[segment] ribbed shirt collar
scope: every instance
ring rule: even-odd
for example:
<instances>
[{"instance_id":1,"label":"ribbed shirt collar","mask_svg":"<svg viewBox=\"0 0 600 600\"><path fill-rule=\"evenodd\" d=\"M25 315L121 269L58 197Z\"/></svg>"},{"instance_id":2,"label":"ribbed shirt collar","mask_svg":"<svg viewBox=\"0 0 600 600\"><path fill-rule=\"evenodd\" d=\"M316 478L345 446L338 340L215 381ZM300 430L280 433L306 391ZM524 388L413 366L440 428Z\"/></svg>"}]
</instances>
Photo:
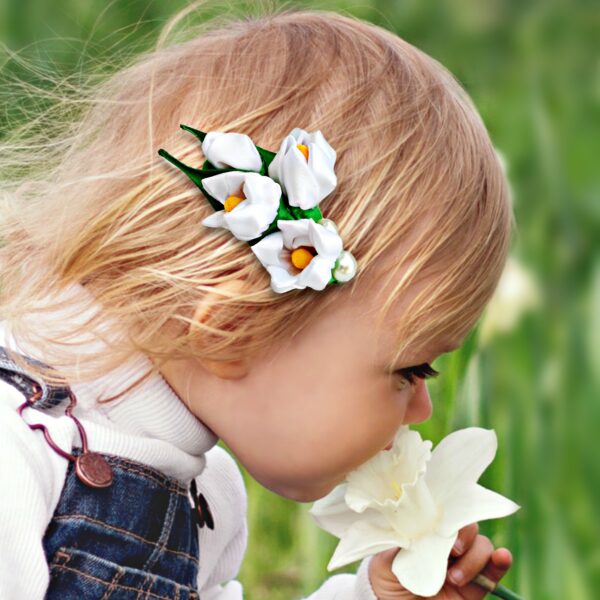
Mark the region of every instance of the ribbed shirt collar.
<instances>
[{"instance_id":1,"label":"ribbed shirt collar","mask_svg":"<svg viewBox=\"0 0 600 600\"><path fill-rule=\"evenodd\" d=\"M116 400L100 404L97 399L111 396L125 389L151 368L152 362L144 353L136 353L130 360L112 371L85 383L73 383L71 387L77 398L77 407L73 414L132 437L132 443L143 442L144 438L155 442L161 441L192 457L199 457L217 443L218 437L212 430L193 415L181 399L173 390L159 372L149 376L139 385ZM45 360L38 352L21 341L15 342L5 320L0 325L5 342L18 351L32 355L40 360ZM36 328L44 328L44 332L51 331L58 319L71 318L64 309L53 313L45 313L43 319L36 315ZM102 349L103 342L96 338L73 345L73 352L82 357L91 350ZM75 284L61 291L58 295L65 298L74 294L90 303L90 293L81 285ZM102 307L92 298L93 311Z\"/></svg>"}]
</instances>

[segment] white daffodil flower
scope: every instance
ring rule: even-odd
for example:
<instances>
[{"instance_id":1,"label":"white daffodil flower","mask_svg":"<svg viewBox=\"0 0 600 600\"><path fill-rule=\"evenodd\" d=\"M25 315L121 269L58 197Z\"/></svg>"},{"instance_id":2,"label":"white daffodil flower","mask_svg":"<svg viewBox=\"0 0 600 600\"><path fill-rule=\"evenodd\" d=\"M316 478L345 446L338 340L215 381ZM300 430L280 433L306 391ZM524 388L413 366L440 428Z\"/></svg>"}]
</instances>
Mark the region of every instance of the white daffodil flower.
<instances>
[{"instance_id":1,"label":"white daffodil flower","mask_svg":"<svg viewBox=\"0 0 600 600\"><path fill-rule=\"evenodd\" d=\"M536 309L540 303L540 292L538 283L532 273L514 258L509 256L497 287L485 311L480 326L479 339L482 346L487 344L497 333L505 332L514 328L522 316L532 309Z\"/></svg>"},{"instance_id":2,"label":"white daffodil flower","mask_svg":"<svg viewBox=\"0 0 600 600\"><path fill-rule=\"evenodd\" d=\"M202 143L202 151L206 158L217 168L230 168L243 169L253 171L260 171L262 164L262 159L255 145L247 134L228 132L212 131L207 133Z\"/></svg>"},{"instance_id":3,"label":"white daffodil flower","mask_svg":"<svg viewBox=\"0 0 600 600\"><path fill-rule=\"evenodd\" d=\"M228 229L237 238L244 241L248 241L260 236L269 226L276 217L282 194L280 186L270 178L253 172L231 171L205 178L202 182L203 186L210 195L223 204L223 210L216 211L203 220L202 224L211 227L222 227Z\"/></svg>"},{"instance_id":4,"label":"white daffodil flower","mask_svg":"<svg viewBox=\"0 0 600 600\"><path fill-rule=\"evenodd\" d=\"M450 552L461 528L478 521L505 516L513 513L521 507L507 498L475 483L496 455L497 441L495 431L472 426L449 434L431 451L432 441L423 441L419 433L403 425L397 433L391 449L382 451L348 475L345 482L337 486L325 497L316 501L309 511L319 526L341 539L327 567L331 570L391 548L401 548L393 560L392 570L402 585L413 594L427 597L436 595L444 585Z\"/></svg>"},{"instance_id":5,"label":"white daffodil flower","mask_svg":"<svg viewBox=\"0 0 600 600\"><path fill-rule=\"evenodd\" d=\"M336 152L325 139L320 130L310 134L299 128L294 128L282 142L279 150L269 166L268 171L269 176L279 182L287 197L289 204L307 210L319 204L337 186L337 178L334 172L334 166L336 159Z\"/></svg>"},{"instance_id":6,"label":"white daffodil flower","mask_svg":"<svg viewBox=\"0 0 600 600\"><path fill-rule=\"evenodd\" d=\"M266 236L250 248L271 275L271 288L279 294L295 289L302 289L308 287L318 290L323 290L331 278L334 265L343 250L342 240L338 234L311 219L300 219L296 220L277 220L279 230Z\"/></svg>"}]
</instances>

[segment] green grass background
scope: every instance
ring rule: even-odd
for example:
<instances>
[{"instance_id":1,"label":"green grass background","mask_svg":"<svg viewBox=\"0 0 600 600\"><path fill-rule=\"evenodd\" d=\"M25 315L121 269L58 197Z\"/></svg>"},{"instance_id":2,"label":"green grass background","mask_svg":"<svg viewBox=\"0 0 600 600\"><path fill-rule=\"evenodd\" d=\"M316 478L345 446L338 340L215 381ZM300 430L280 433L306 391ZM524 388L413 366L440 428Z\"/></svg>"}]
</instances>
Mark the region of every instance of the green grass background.
<instances>
[{"instance_id":1,"label":"green grass background","mask_svg":"<svg viewBox=\"0 0 600 600\"><path fill-rule=\"evenodd\" d=\"M508 518L481 522L481 532L512 551L515 563L502 582L529 600L563 599L590 600L600 597L600 535L599 403L600 357L600 255L598 251L600 204L600 6L597 2L550 0L527 1L507 0L334 0L299 5L343 10L392 30L444 63L458 77L478 107L496 145L505 156L514 192L518 232L511 251L534 275L541 289L541 305L523 316L514 330L496 336L485 348L475 343L433 363L443 374L430 385L434 407L432 420L415 428L435 443L452 430L473 425L496 429L499 442L498 454L479 482L520 503L522 509ZM126 48L149 48L166 19L187 3L180 0L118 0L108 4L103 0L1 0L0 11L1 68L3 75L19 76L43 88L45 71L71 78L91 67L111 70L110 55ZM308 514L309 504L297 504L277 496L254 482L242 468L249 495L249 546L240 575L248 599L288 600L310 594L330 575L325 568L338 540L318 529ZM15 115L16 104L1 106L0 132ZM35 63L35 72L23 69L13 52ZM336 572L355 572L356 563Z\"/></svg>"}]
</instances>

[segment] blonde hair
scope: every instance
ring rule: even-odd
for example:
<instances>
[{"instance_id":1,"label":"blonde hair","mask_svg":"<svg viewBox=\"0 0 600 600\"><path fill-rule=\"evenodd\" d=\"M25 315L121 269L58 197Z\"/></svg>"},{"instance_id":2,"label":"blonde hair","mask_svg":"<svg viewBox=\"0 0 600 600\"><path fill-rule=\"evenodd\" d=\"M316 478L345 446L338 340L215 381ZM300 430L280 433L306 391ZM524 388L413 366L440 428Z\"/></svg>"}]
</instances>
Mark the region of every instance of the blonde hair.
<instances>
[{"instance_id":1,"label":"blonde hair","mask_svg":"<svg viewBox=\"0 0 600 600\"><path fill-rule=\"evenodd\" d=\"M42 353L69 381L88 379L119 366L135 350L159 359L191 357L221 361L255 356L302 329L342 295L350 294L380 271L382 260L400 240L412 238L411 248L396 263L404 272L381 307L380 320L409 286L425 281L398 327L398 356L410 346L441 336L461 337L472 328L496 286L507 255L513 220L508 186L500 162L478 112L458 81L437 61L389 31L349 15L324 10L271 7L252 17L223 16L204 22L191 38L169 44L165 41L191 9L187 8L166 24L154 51L146 52L101 81L69 88L35 123L16 128L0 144L3 195L0 312L19 336L33 340L37 331L23 317L48 310L49 291L78 282L87 288L122 334L111 348L76 366L62 349L77 333L92 333L95 319L65 319L50 336L34 340ZM188 164L200 166L204 160L198 140L178 127L181 122L203 130L246 132L257 145L276 151L292 127L321 131L337 153L337 189L320 204L324 216L336 222L345 246L356 258L360 269L351 283L277 294L270 290L270 276L247 246L223 229L208 229L199 222L214 211L193 183L156 154L161 146ZM40 165L44 170L23 173L19 180L5 173L15 164ZM211 300L211 309L199 324L192 318L198 302ZM245 290L227 293L226 282L243 279ZM48 131L49 116L56 125Z\"/></svg>"}]
</instances>

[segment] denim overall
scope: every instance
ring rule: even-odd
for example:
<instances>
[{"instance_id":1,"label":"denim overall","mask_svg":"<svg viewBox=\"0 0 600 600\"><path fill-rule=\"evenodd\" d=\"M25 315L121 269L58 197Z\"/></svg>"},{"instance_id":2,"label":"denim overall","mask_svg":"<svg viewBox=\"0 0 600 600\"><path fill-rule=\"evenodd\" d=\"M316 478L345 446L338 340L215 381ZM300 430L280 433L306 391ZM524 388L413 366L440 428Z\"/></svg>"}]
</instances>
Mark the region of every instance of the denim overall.
<instances>
[{"instance_id":1,"label":"denim overall","mask_svg":"<svg viewBox=\"0 0 600 600\"><path fill-rule=\"evenodd\" d=\"M215 527L203 495L199 501L194 479L188 486L147 465L107 453L100 453L112 470L112 483L106 487L92 487L83 483L76 473L75 462L70 459L63 489L54 513L42 539L50 571L50 581L45 600L198 600L197 579L199 564L198 526ZM34 389L40 392L35 400L27 405L26 410L51 408L58 405L69 397L69 388L52 385L26 372L11 359L5 348L0 347L0 379L12 384L30 400ZM70 451L76 459L82 452L82 448L76 447ZM21 355L26 361L37 362L30 357Z\"/></svg>"}]
</instances>

